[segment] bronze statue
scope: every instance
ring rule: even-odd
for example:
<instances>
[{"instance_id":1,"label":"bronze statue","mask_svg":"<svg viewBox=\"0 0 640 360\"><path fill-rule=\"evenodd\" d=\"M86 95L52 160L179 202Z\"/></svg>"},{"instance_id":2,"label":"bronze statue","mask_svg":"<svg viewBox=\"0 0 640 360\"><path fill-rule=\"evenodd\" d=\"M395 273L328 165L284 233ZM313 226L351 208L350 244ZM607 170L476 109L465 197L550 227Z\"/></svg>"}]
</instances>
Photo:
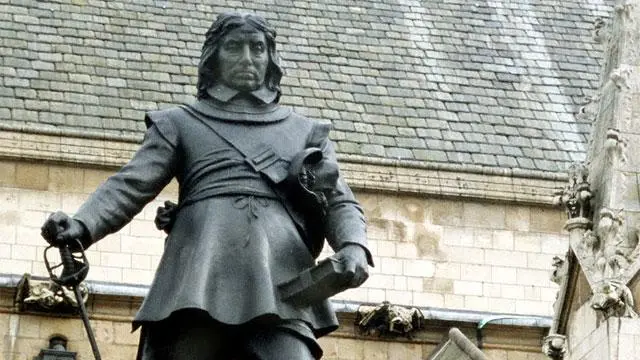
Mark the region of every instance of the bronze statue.
<instances>
[{"instance_id":1,"label":"bronze statue","mask_svg":"<svg viewBox=\"0 0 640 360\"><path fill-rule=\"evenodd\" d=\"M336 252L333 259L342 264L333 292L360 285L367 279L371 256L367 246L363 211L339 174L333 145L328 139L329 126L303 117L278 104L282 71L278 63L274 31L262 17L249 14L224 13L217 18L207 33L200 60L197 102L165 110L149 112L145 119L148 129L140 148L129 162L95 191L72 218L60 212L51 215L43 229L55 242L72 244L76 238L86 247L123 227L175 177L179 183L179 204L171 211L163 212L164 228L168 233L164 252L149 292L134 320L134 328L142 327L138 359L319 359L322 352L315 339L337 329L337 319L327 299L290 302L280 295L278 287L313 267L325 239Z\"/></svg>"}]
</instances>

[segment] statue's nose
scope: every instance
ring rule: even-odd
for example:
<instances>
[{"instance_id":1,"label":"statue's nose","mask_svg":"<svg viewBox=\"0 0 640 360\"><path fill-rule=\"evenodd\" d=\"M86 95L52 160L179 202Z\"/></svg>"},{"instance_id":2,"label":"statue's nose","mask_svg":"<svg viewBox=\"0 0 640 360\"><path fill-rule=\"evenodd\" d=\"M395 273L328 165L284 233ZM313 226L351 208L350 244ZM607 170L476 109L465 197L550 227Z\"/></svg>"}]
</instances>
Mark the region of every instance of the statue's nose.
<instances>
[{"instance_id":1,"label":"statue's nose","mask_svg":"<svg viewBox=\"0 0 640 360\"><path fill-rule=\"evenodd\" d=\"M252 60L251 51L249 44L245 44L242 49L241 58L240 57L240 62L246 64L251 64L253 59Z\"/></svg>"}]
</instances>

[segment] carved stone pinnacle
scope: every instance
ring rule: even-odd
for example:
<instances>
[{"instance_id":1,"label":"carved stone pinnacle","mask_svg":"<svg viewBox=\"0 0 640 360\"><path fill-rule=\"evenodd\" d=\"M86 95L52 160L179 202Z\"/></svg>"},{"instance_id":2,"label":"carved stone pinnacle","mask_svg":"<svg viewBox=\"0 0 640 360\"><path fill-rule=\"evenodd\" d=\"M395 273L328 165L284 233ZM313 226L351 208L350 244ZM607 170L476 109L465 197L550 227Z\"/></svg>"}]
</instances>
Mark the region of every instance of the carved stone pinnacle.
<instances>
[{"instance_id":1,"label":"carved stone pinnacle","mask_svg":"<svg viewBox=\"0 0 640 360\"><path fill-rule=\"evenodd\" d=\"M573 164L569 170L569 183L564 189L560 190L555 193L554 203L565 207L569 219L582 218L589 220L592 216L592 209L591 200L593 196L588 179L588 170L584 164Z\"/></svg>"}]
</instances>

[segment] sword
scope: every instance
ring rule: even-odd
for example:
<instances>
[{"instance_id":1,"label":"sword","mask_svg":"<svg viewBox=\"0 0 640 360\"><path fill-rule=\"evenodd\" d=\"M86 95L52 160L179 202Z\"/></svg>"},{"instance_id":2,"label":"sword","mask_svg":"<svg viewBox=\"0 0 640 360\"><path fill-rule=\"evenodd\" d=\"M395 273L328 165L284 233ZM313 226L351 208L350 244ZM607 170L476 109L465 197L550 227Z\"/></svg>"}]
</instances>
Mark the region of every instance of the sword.
<instances>
[{"instance_id":1,"label":"sword","mask_svg":"<svg viewBox=\"0 0 640 360\"><path fill-rule=\"evenodd\" d=\"M80 313L93 353L95 360L101 360L101 358L94 334L89 322L89 318L80 289L78 285L86 278L89 268L89 264L82 245L78 239L75 239L79 250L77 256L71 250L67 244L57 245L51 245L45 249L44 254L44 261L50 277L53 282L61 286L64 286L72 289L79 307ZM49 262L48 251L53 248L58 248L61 260L59 264L53 265ZM43 231L43 238L50 234L54 234L58 231ZM54 272L61 267L63 268L59 276ZM48 240L50 244L54 244L57 242ZM53 222L49 226L56 226Z\"/></svg>"}]
</instances>

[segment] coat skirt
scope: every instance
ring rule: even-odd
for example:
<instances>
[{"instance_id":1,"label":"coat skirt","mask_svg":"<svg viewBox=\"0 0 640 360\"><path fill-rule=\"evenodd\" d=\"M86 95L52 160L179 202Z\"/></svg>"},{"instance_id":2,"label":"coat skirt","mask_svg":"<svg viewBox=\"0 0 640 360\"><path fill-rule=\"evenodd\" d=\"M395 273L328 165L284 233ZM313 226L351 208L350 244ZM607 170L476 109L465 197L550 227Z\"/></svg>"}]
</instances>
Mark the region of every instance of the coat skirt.
<instances>
[{"instance_id":1,"label":"coat skirt","mask_svg":"<svg viewBox=\"0 0 640 360\"><path fill-rule=\"evenodd\" d=\"M296 319L306 322L318 337L337 329L337 320L328 300L308 306L299 307L279 300L277 285L292 278L302 271L314 265L314 260L285 208L278 199L248 195L227 195L207 198L188 205L180 209L170 235L166 239L165 250L149 292L134 322L157 321L167 318L172 312L181 309L194 308L206 310L215 320L228 324L241 324L251 321L276 323L281 320Z\"/></svg>"}]
</instances>

